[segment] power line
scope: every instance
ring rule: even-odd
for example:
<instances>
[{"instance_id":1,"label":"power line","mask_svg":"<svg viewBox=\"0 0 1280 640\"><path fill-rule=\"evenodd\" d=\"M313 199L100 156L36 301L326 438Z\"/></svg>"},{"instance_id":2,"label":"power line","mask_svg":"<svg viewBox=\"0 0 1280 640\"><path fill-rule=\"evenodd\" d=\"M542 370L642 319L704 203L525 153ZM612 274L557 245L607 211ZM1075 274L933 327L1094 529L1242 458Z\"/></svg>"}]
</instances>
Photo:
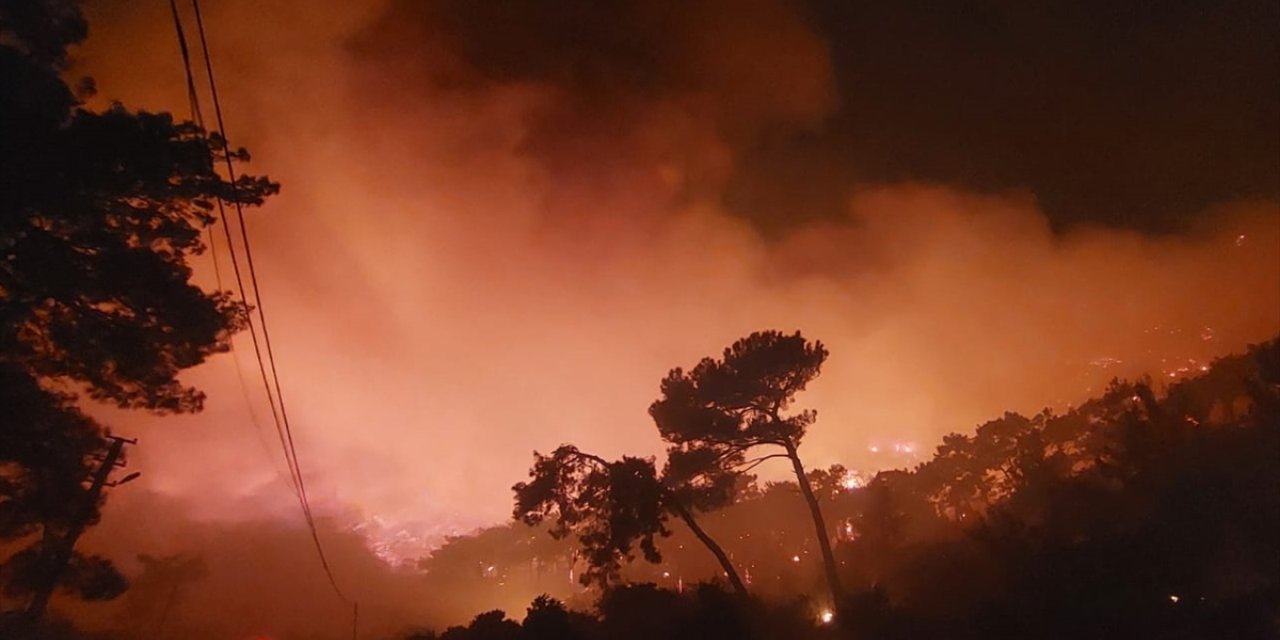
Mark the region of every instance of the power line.
<instances>
[{"instance_id":1,"label":"power line","mask_svg":"<svg viewBox=\"0 0 1280 640\"><path fill-rule=\"evenodd\" d=\"M200 8L199 0L191 0L197 27L216 120L222 140L224 160L233 197L233 202L244 248L245 261L252 286L255 308L258 314L275 394L275 399L271 402L274 416L277 405L286 441L286 456L291 462L300 504L324 571L332 587L342 600L346 600L335 579L319 538L300 466L284 399L279 380L254 262L242 206L237 194L237 179L231 157L231 148L229 143L207 42L207 35ZM267 368L263 362L256 335L251 328L260 371L265 381ZM240 282L242 297L244 293L243 280L233 251L232 256L237 278ZM230 234L229 225L224 225L224 229Z\"/></svg>"},{"instance_id":2,"label":"power line","mask_svg":"<svg viewBox=\"0 0 1280 640\"><path fill-rule=\"evenodd\" d=\"M171 10L184 67L192 117L202 132L206 130L191 63L189 48L177 6L176 0L168 0ZM291 484L297 489L294 467L288 453L281 423L274 406L275 402L261 359L260 350L251 317L246 317L249 327L268 400L285 455L289 471ZM234 272L238 293L242 303L248 308L248 303L234 243L222 198L214 198L224 233ZM252 407L253 403L249 398L238 356L233 347L232 352L236 362L236 372L250 412L250 417L256 428L262 431ZM223 284L217 256L217 246L209 229L209 238L217 286L221 291Z\"/></svg>"},{"instance_id":3,"label":"power line","mask_svg":"<svg viewBox=\"0 0 1280 640\"><path fill-rule=\"evenodd\" d=\"M169 0L169 3L184 67L190 112L192 120L203 133L205 125L190 59L188 43L178 9L176 0ZM257 439L274 468L276 463L263 436L263 428L259 419L244 375L239 353L232 344L230 349L237 380ZM212 228L207 229L208 241L217 290L223 292L224 286L216 241ZM235 249L231 242L224 206L220 198L215 200L234 265ZM290 485L297 491L297 483L294 477L293 466L285 453ZM242 283L237 276L240 299L247 306ZM283 432L273 409L272 415L278 435ZM266 387L270 401L270 388ZM282 449L285 443L281 436ZM281 471L276 467L277 474ZM253 330L252 323L249 330Z\"/></svg>"},{"instance_id":4,"label":"power line","mask_svg":"<svg viewBox=\"0 0 1280 640\"><path fill-rule=\"evenodd\" d=\"M257 311L267 357L265 364L251 314L247 319L259 369L300 505L323 569L331 586L340 599L350 603L338 586L319 538L299 462L275 361L242 206L238 193L237 181L208 48L207 37L198 0L192 0L192 4L217 124L223 147L222 151L245 255L245 261L253 291L254 305L250 307L245 291L245 285L224 207L220 198L216 199L227 242L239 294L243 305ZM176 0L169 0L171 6L187 76L188 91L193 113L201 120L196 123L204 129L192 72L189 52L176 5ZM357 619L353 619L353 635L355 630ZM267 372L268 367L271 373L269 383Z\"/></svg>"},{"instance_id":5,"label":"power line","mask_svg":"<svg viewBox=\"0 0 1280 640\"><path fill-rule=\"evenodd\" d=\"M284 434L284 427L278 414L275 397L270 386L257 335L251 315L246 316L257 362L269 405L290 474L290 480L296 493L298 489L298 473ZM192 101L192 112L198 118L197 124L203 131L207 131L199 105L198 94L195 90L194 74L191 69L190 57L183 29L176 6L176 0L169 0L177 31L186 74L189 96ZM247 311L250 306L245 292L246 288L224 204L221 198L214 198L230 256L239 296ZM225 133L220 132L225 155L227 151ZM207 58L207 48L201 31L201 44ZM231 185L234 198L236 193L236 187L232 178ZM234 200L239 210L238 198ZM304 507L304 512L309 511L309 507ZM240 371L237 367L238 376Z\"/></svg>"},{"instance_id":6,"label":"power line","mask_svg":"<svg viewBox=\"0 0 1280 640\"><path fill-rule=\"evenodd\" d=\"M245 260L253 290L253 296L266 351L277 403L272 401L273 410L278 405L289 457L292 463L300 504L320 561L331 586L340 599L348 601L338 586L320 540L307 494L304 478L301 469L280 383L258 281L242 205L237 194L237 179L231 156L231 150L217 90L215 77L208 48L206 31L203 21L199 0L192 0L193 7L217 125L222 138L224 160L233 197L233 202L244 248ZM264 366L254 333L255 350L261 370ZM236 274L239 279L239 266L232 253ZM243 297L243 283L241 289Z\"/></svg>"},{"instance_id":7,"label":"power line","mask_svg":"<svg viewBox=\"0 0 1280 640\"><path fill-rule=\"evenodd\" d=\"M239 388L247 410L255 438L267 459L279 477L283 479L287 473L278 468L278 462L271 452L271 448L266 439L263 427L259 418L251 392L243 370L244 366L239 355L239 351L231 344L229 349ZM217 289L219 291L225 290L221 273L221 269L216 240L211 227L208 231L208 240ZM292 466L287 467L289 485L297 492L296 483L293 476ZM277 425L277 435L281 430Z\"/></svg>"},{"instance_id":8,"label":"power line","mask_svg":"<svg viewBox=\"0 0 1280 640\"><path fill-rule=\"evenodd\" d=\"M203 116L200 109L198 95L191 67L189 50L187 41L177 7L176 0L169 0L170 7L181 54L184 64L189 104L193 121L203 130Z\"/></svg>"},{"instance_id":9,"label":"power line","mask_svg":"<svg viewBox=\"0 0 1280 640\"><path fill-rule=\"evenodd\" d=\"M244 249L245 261L252 289L255 309L259 317L268 364L264 364L258 346L256 332L254 336L255 351L264 382L269 368L271 375L271 382L274 386L273 412L278 407L286 443L287 457L291 459L301 506L325 571L331 582L335 582L319 540L300 467L278 375L262 300L242 205L237 194L237 180L231 156L231 149L226 131L207 43L207 37L198 0L192 0L216 121L223 145L223 157L233 195L233 203ZM240 278L239 265L233 252L232 256L238 280ZM341 595L341 591L335 583L333 588ZM229 225L223 225L229 235ZM241 291L243 297L244 288L241 280ZM270 385L267 393L271 397Z\"/></svg>"}]
</instances>

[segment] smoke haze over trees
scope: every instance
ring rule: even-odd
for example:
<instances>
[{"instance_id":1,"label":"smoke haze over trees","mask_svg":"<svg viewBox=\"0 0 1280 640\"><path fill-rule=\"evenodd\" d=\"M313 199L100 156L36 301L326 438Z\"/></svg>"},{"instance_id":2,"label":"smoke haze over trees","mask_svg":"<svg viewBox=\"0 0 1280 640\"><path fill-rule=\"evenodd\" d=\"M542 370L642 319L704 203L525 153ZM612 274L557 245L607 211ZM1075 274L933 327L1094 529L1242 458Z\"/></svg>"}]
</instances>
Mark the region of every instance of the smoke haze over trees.
<instances>
[{"instance_id":1,"label":"smoke haze over trees","mask_svg":"<svg viewBox=\"0 0 1280 640\"><path fill-rule=\"evenodd\" d=\"M660 545L668 552L657 568L632 567L632 583L606 590L590 615L560 616L560 637L773 638L1001 638L1266 637L1277 632L1280 553L1273 541L1280 535L1280 475L1274 465L1280 453L1280 341L1272 341L1243 354L1214 362L1208 373L1154 393L1148 381L1111 383L1105 394L1063 414L1046 411L1030 418L1009 412L968 432L949 435L930 459L910 470L882 472L863 487L832 483L822 492L849 597L835 607L793 597L822 592L820 560L803 525L790 537L781 527L802 524L804 506L792 483L776 485L708 518L708 528L736 554L734 562L750 575L757 600L744 602L711 585L677 584L693 575L719 580L715 564L702 561L677 537ZM545 599L531 605L523 628L499 613L479 615L469 626L450 629L441 638L534 638L549 605ZM530 590L548 584L521 572L521 558L504 559L500 576ZM525 535L518 526L488 543L493 553Z\"/></svg>"},{"instance_id":2,"label":"smoke haze over trees","mask_svg":"<svg viewBox=\"0 0 1280 640\"><path fill-rule=\"evenodd\" d=\"M277 354L291 365L283 381L305 431L298 443L302 457L316 460L311 487L320 511L346 522L420 537L428 547L447 535L505 519L512 467L525 467L531 449L568 441L608 458L662 453L643 410L653 399L652 380L761 327L800 327L844 355L807 393L808 404L836 426L812 435L809 465L877 468L889 462L869 446L936 440L950 424L973 422L1008 408L1025 412L1080 402L1116 375L1162 374L1270 338L1280 327L1280 273L1271 250L1280 239L1275 201L1228 198L1202 210L1182 233L1158 237L1079 226L1057 234L1033 192L976 192L961 183L849 182L841 195L843 218L802 225L766 241L722 195L720 173L693 164L736 161L716 124L701 128L688 118L733 114L745 97L771 93L768 111L741 115L746 124L820 114L828 90L773 92L781 72L765 65L713 78L715 109L695 110L702 101L640 100L627 109L580 108L552 82L480 73L449 39L418 36L418 27L444 28L430 17L399 21L394 9L349 3L317 9L232 1L207 7L206 21L226 40L212 52L225 76L226 111L237 136L287 189L252 221L264 284L281 325ZM204 518L275 517L291 497L253 431L229 357L188 376L211 395L203 415L170 425L132 417L138 433L157 445L134 456ZM183 112L186 102L169 15L162 5L107 2L89 7L93 31L76 60L99 81L99 104L111 98ZM708 69L732 68L739 53L763 17L743 16L742 35L687 46L650 64L683 65L685 51L705 58ZM787 59L822 59L821 37L792 17L763 21L787 26ZM573 137L540 123L582 115ZM420 465L413 451L438 450L435 465ZM522 435L508 438L496 425L522 424ZM214 284L206 259L196 265L197 277ZM197 461L181 452L193 446L207 453ZM299 109L302 94L324 109ZM457 82L430 81L448 69ZM351 304L317 305L331 296ZM444 433L416 427L449 424Z\"/></svg>"},{"instance_id":3,"label":"smoke haze over trees","mask_svg":"<svg viewBox=\"0 0 1280 640\"><path fill-rule=\"evenodd\" d=\"M249 336L234 336L243 309L220 289L211 256L227 242L201 239L213 198L270 199L247 216L319 537L360 612L361 637L394 637L412 623L442 631L499 608L456 637L573 633L585 638L751 628L771 637L1020 636L1049 626L1071 636L1130 633L1139 616L1170 637L1266 634L1274 588L1273 464L1267 374L1280 320L1280 23L1275 2L850 3L807 0L498 3L443 0L207 2L203 9L229 130L274 181L249 179L237 196L206 165L207 151L229 151L180 121L190 107L168 4L106 0L81 5L70 0L0 0L0 206L0 397L1 443L0 560L47 523L64 530L108 433L139 437L127 460L143 477L94 508L73 590L112 602L53 602L77 627L132 637L349 637L351 614L326 585L275 438L255 425L272 411L258 389L242 387ZM649 414L657 380L763 327L798 328L832 354L796 405L822 415L804 434L802 466L771 458L744 476L663 440ZM563 443L622 467L651 500L619 503L631 552L651 533L661 563L620 562L608 596L585 588L578 540L504 522L530 454ZM750 598L697 583L727 572L677 511L684 505L736 570ZM845 598L832 604L812 515L821 511Z\"/></svg>"}]
</instances>

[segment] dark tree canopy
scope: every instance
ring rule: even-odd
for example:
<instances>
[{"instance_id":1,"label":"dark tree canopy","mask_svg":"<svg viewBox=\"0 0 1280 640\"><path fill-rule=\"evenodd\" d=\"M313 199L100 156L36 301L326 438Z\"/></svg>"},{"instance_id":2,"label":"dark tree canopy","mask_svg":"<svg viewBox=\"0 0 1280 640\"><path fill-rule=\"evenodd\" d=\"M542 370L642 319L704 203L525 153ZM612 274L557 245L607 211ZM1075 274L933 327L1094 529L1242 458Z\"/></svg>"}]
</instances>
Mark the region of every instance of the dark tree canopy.
<instances>
[{"instance_id":1,"label":"dark tree canopy","mask_svg":"<svg viewBox=\"0 0 1280 640\"><path fill-rule=\"evenodd\" d=\"M69 527L71 515L66 507L82 495L82 480L90 474L89 454L98 450L101 443L101 428L78 410L69 395L44 389L30 376L10 368L0 366L0 405L5 409L0 427L0 540L19 538L37 531L40 526Z\"/></svg>"},{"instance_id":2,"label":"dark tree canopy","mask_svg":"<svg viewBox=\"0 0 1280 640\"><path fill-rule=\"evenodd\" d=\"M131 112L118 105L100 114L81 109L55 67L26 52L47 50L48 44L31 43L14 28L30 23L29 17L14 17L25 3L4 3L0 24L6 45L0 46L0 140L0 175L4 181L0 196L0 351L6 364L43 379L81 384L93 398L126 407L166 411L199 410L203 395L176 380L179 372L226 348L230 334L240 328L242 309L224 292L209 294L192 283L188 258L204 252L201 231L213 222L214 199L258 205L279 188L265 178L243 176L234 187L214 171L214 158L227 152L236 160L248 160L244 150L228 150L218 136L209 136L193 125L175 123L170 115ZM83 37L83 31L67 28L56 32Z\"/></svg>"},{"instance_id":3,"label":"dark tree canopy","mask_svg":"<svg viewBox=\"0 0 1280 640\"><path fill-rule=\"evenodd\" d=\"M1144 380L1112 383L1105 393L1063 413L1005 414L944 439L932 456L914 468L882 471L863 486L844 485L848 471L837 466L806 474L812 490L839 533L838 568L849 595L832 604L789 600L800 594L816 595L822 576L808 561L816 547L801 526L806 510L796 499L799 482L775 483L718 511L708 527L732 544L733 562L750 569L752 598L727 598L724 591L691 586L694 579L719 575L686 533L675 527L671 540L659 540L664 568L638 568L622 576L653 583L612 585L601 594L595 611L570 626L585 639L738 637L802 639L1011 638L1269 638L1277 636L1276 597L1280 583L1280 419L1280 340L1210 363L1202 374L1159 388ZM557 575L574 547L529 546L523 526L484 533L485 541L449 562L473 570L479 560L516 568L556 556ZM683 473L664 472L662 479L695 477L706 462L693 457L669 464ZM575 608L589 606L582 594L555 580ZM431 565L439 585L455 586L456 576ZM755 606L788 601L802 605L791 612ZM471 600L512 588L510 583L471 596ZM563 631L563 615L547 612ZM517 638L531 637L528 619Z\"/></svg>"},{"instance_id":4,"label":"dark tree canopy","mask_svg":"<svg viewBox=\"0 0 1280 640\"><path fill-rule=\"evenodd\" d=\"M798 441L817 416L811 411L803 411L790 416L783 416L795 395L817 376L828 354L821 342L810 343L798 332L789 335L776 331L764 331L751 334L726 348L721 359L705 358L689 371L676 367L661 383L662 398L651 405L650 412L664 440L678 447L690 448L743 449L760 444L777 444L787 439Z\"/></svg>"},{"instance_id":5,"label":"dark tree canopy","mask_svg":"<svg viewBox=\"0 0 1280 640\"><path fill-rule=\"evenodd\" d=\"M535 463L530 473L531 480L514 485L516 500L514 518L532 526L552 519L550 534L558 539L573 534L577 538L587 566L581 577L583 583L604 586L616 579L623 564L634 559L637 547L649 563L662 561L655 540L671 534L667 527L668 511L663 486L657 476L652 460L630 457L611 462L579 451L573 446L563 445L549 455L535 454Z\"/></svg>"},{"instance_id":6,"label":"dark tree canopy","mask_svg":"<svg viewBox=\"0 0 1280 640\"><path fill-rule=\"evenodd\" d=\"M582 618L590 619L580 614L572 614L561 601L544 594L535 598L528 608L522 625L525 638L532 640L581 640L585 635L578 629L583 625Z\"/></svg>"},{"instance_id":7,"label":"dark tree canopy","mask_svg":"<svg viewBox=\"0 0 1280 640\"><path fill-rule=\"evenodd\" d=\"M661 383L661 397L648 409L663 439L669 443L668 454L676 473L689 478L701 478L702 486L711 488L733 486L732 478L771 458L787 458L791 463L800 489L809 507L833 600L839 600L842 594L827 527L797 450L808 427L816 421L816 411L806 410L786 414L796 395L818 376L828 353L821 342L810 343L798 331L790 335L777 331L761 331L740 339L724 350L721 359L704 358L690 371L674 368ZM778 446L783 450L748 460L748 452L762 446Z\"/></svg>"},{"instance_id":8,"label":"dark tree canopy","mask_svg":"<svg viewBox=\"0 0 1280 640\"><path fill-rule=\"evenodd\" d=\"M550 534L558 539L574 533L587 565L580 582L605 587L616 581L623 564L633 561L636 546L648 562L657 564L663 560L657 546L657 539L671 535L667 522L671 514L679 518L714 557L736 593L745 598L748 590L726 552L699 524L694 513L728 505L740 489L738 476L721 475L708 478L683 474L695 468L678 457L669 462L661 477L656 474L653 460L628 457L613 462L578 450L570 445L563 445L548 457L535 453L535 464L530 473L531 480L513 486L516 496L515 519L532 526L553 518Z\"/></svg>"},{"instance_id":9,"label":"dark tree canopy","mask_svg":"<svg viewBox=\"0 0 1280 640\"><path fill-rule=\"evenodd\" d=\"M718 453L707 449L673 450L669 451L661 478L677 500L691 510L702 512L715 510L731 504L742 492L749 490L754 481L754 476L741 474L723 464L721 460L716 460Z\"/></svg>"},{"instance_id":10,"label":"dark tree canopy","mask_svg":"<svg viewBox=\"0 0 1280 640\"><path fill-rule=\"evenodd\" d=\"M248 161L247 151L229 148L219 134L209 134L190 123L178 123L168 114L131 111L117 104L100 113L85 109L78 98L93 89L87 78L74 91L63 79L71 48L87 37L88 29L77 2L0 0L0 251L0 456L0 541L41 532L45 542L63 535L87 508L90 522L96 519L98 504L89 504L85 484L105 446L105 429L79 410L78 395L129 409L143 409L161 413L199 411L205 395L179 380L179 373L228 348L231 335L244 326L245 309L226 292L206 292L193 282L189 260L207 249L201 237L219 202L255 206L278 191L278 185L263 177L243 176L233 185L214 171L218 160ZM89 579L100 567L91 559L76 559L63 582L83 595L111 593L106 582ZM11 590L22 574L20 554L7 572Z\"/></svg>"}]
</instances>

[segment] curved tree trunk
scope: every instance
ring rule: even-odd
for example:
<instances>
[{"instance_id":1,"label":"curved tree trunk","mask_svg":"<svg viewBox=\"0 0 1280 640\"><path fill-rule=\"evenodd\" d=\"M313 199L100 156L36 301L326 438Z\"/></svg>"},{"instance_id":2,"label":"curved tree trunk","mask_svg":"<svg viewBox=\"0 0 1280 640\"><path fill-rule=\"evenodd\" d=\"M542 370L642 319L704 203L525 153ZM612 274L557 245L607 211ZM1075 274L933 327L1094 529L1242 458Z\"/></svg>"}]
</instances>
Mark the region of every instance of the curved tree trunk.
<instances>
[{"instance_id":1,"label":"curved tree trunk","mask_svg":"<svg viewBox=\"0 0 1280 640\"><path fill-rule=\"evenodd\" d=\"M799 486L811 512L816 530L818 543L822 554L826 576L833 600L833 606L839 605L843 595L843 590L839 580L836 564L830 542L830 536L818 503L809 482L795 445L790 439L786 439L783 443L796 475Z\"/></svg>"},{"instance_id":2,"label":"curved tree trunk","mask_svg":"<svg viewBox=\"0 0 1280 640\"><path fill-rule=\"evenodd\" d=\"M673 510L690 529L699 540L709 549L719 562L733 588L738 595L744 598L749 596L747 589L737 573L736 569L724 551L700 526L689 511L673 496L668 494L671 499L668 501Z\"/></svg>"}]
</instances>

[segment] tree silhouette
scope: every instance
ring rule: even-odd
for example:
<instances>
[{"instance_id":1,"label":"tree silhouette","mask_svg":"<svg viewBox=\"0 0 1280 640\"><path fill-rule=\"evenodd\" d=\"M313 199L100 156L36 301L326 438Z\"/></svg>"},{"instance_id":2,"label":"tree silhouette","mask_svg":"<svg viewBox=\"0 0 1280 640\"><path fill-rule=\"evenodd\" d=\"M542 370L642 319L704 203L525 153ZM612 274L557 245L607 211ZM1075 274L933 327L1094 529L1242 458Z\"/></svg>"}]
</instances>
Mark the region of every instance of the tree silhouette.
<instances>
[{"instance_id":1,"label":"tree silhouette","mask_svg":"<svg viewBox=\"0 0 1280 640\"><path fill-rule=\"evenodd\" d=\"M504 611L498 610L493 610L477 615L468 627L452 627L440 636L440 640L521 640L521 625L507 618Z\"/></svg>"},{"instance_id":2,"label":"tree silhouette","mask_svg":"<svg viewBox=\"0 0 1280 640\"><path fill-rule=\"evenodd\" d=\"M594 614L572 612L574 632L587 639L740 637L801 639L858 638L1133 638L1276 637L1276 605L1280 584L1280 472L1280 340L1216 362L1206 374L1161 388L1144 381L1112 383L1104 394L1062 414L1045 411L1029 416L1007 413L943 440L932 459L915 468L880 472L862 488L842 487L846 472L836 467L807 474L827 520L840 526L842 543L835 549L849 594L828 611L792 597L821 580L819 568L798 562L814 546L795 482L771 483L749 497L738 494L714 515L717 538L733 539L736 565L750 568L753 594L766 599L731 597L719 589L689 585L689 578L714 572L682 530L660 545L666 562L680 567L686 581L680 592L653 584L610 585L600 597ZM754 458L711 468L706 480L699 472L717 459L698 448L672 458L659 478L695 489L726 485L725 477L753 464ZM473 566L496 547L519 548L528 532L511 529L456 564ZM564 616L549 606L544 624L527 618L523 629L564 629ZM435 578L448 589L457 583L449 574ZM524 556L500 560L509 566L529 562ZM608 519L607 508L589 516Z\"/></svg>"},{"instance_id":3,"label":"tree silhouette","mask_svg":"<svg viewBox=\"0 0 1280 640\"><path fill-rule=\"evenodd\" d=\"M568 611L562 602L545 594L535 598L527 610L526 616L522 624L523 636L529 640L579 640L584 636L575 626L575 615Z\"/></svg>"},{"instance_id":4,"label":"tree silhouette","mask_svg":"<svg viewBox=\"0 0 1280 640\"><path fill-rule=\"evenodd\" d=\"M78 410L77 393L124 408L166 413L199 411L205 396L177 379L180 372L229 347L229 337L244 325L244 308L226 292L206 292L193 283L188 259L205 251L201 230L213 223L216 200L256 206L279 189L266 178L243 176L233 186L214 171L214 159L248 160L248 154L188 123L175 123L170 115L128 111L118 104L101 113L85 110L63 78L69 48L86 37L87 27L76 3L2 2L0 8L0 176L0 390L5 410L0 423L0 539L14 539L40 530L42 547L69 530L73 518L97 519L98 504L83 514L86 477L104 448L105 429ZM100 562L74 562L63 582L82 583L79 569L102 570ZM58 570L36 563L35 575ZM81 81L81 94L93 88L89 80ZM7 571L12 580L31 572Z\"/></svg>"},{"instance_id":5,"label":"tree silhouette","mask_svg":"<svg viewBox=\"0 0 1280 640\"><path fill-rule=\"evenodd\" d=\"M630 457L612 462L565 444L549 455L535 454L535 463L530 472L531 481L516 484L513 488L516 498L514 518L532 526L554 517L550 535L559 538L575 534L588 565L581 578L582 583L606 586L617 578L623 563L632 561L637 546L650 563L661 563L662 556L657 546L657 539L671 534L666 524L670 513L679 517L716 558L736 592L745 597L747 590L728 556L698 523L693 515L693 509L709 508L727 501L722 487L711 490L668 484L667 475L658 477L652 460Z\"/></svg>"},{"instance_id":6,"label":"tree silhouette","mask_svg":"<svg viewBox=\"0 0 1280 640\"><path fill-rule=\"evenodd\" d=\"M705 358L690 371L674 368L661 383L661 396L649 409L663 439L671 445L667 453L672 460L690 461L684 473L691 478L702 477L713 485L771 458L788 458L813 520L828 584L834 601L840 601L842 590L826 523L798 452L799 443L817 415L812 409L786 415L796 394L818 375L828 353L820 342L809 343L799 332L789 335L776 331L754 332L725 349L720 359ZM762 447L777 447L783 451L748 459L748 453Z\"/></svg>"}]
</instances>

